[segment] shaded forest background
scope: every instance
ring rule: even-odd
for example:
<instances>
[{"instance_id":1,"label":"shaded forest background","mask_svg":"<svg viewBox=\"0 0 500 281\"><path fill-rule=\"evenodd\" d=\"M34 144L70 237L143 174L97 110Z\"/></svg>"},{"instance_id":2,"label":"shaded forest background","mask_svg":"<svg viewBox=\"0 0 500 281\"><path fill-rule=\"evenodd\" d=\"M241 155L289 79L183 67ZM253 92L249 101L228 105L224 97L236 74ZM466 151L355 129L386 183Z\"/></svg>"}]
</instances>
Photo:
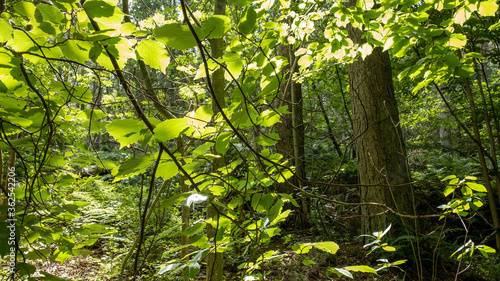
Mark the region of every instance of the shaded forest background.
<instances>
[{"instance_id":1,"label":"shaded forest background","mask_svg":"<svg viewBox=\"0 0 500 281\"><path fill-rule=\"evenodd\" d=\"M499 13L496 1L370 1L224 0L202 1L137 1L89 0L20 1L0 0L0 181L1 191L0 253L2 257L1 276L6 280L339 280L499 280L500 266L496 249L500 248L498 148L500 144Z\"/></svg>"}]
</instances>

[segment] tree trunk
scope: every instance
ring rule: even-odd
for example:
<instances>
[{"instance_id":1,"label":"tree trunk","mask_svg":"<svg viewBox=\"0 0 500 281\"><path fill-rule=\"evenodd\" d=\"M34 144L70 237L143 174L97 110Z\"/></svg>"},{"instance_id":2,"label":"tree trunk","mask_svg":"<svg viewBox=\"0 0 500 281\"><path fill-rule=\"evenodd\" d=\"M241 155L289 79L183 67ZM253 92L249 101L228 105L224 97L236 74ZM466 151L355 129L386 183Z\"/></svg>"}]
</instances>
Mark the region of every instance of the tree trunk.
<instances>
[{"instance_id":1,"label":"tree trunk","mask_svg":"<svg viewBox=\"0 0 500 281\"><path fill-rule=\"evenodd\" d=\"M278 153L282 154L284 160L288 160L289 165L295 167L295 173L289 180L278 187L280 193L281 192L290 194L297 193L293 186L302 187L302 180L306 178L304 161L305 153L304 146L305 142L305 138L302 108L303 108L302 89L302 85L292 80L293 74L297 69L296 64L294 67L295 57L290 45L281 45L279 48L280 55L288 58L289 65L282 70L289 73L284 78L280 88L280 102L279 106L287 105L292 114L283 114L281 118L281 123L276 124L276 132L281 136L276 146ZM296 200L300 207L294 207L294 215L289 217L288 223L293 223L289 227L298 228L307 228L310 226L308 216L308 203L305 199L301 200Z\"/></svg>"},{"instance_id":2,"label":"tree trunk","mask_svg":"<svg viewBox=\"0 0 500 281\"><path fill-rule=\"evenodd\" d=\"M380 48L375 48L372 53L363 60L359 59L348 66L354 135L358 170L361 187L361 199L364 203L373 202L385 205L402 213L413 214L412 193L411 185L405 185L410 182L405 149L401 129L399 125L399 114L393 86L392 73L389 54ZM388 217L381 214L387 210L382 206L365 205L362 208L362 233L370 233L383 230L390 224ZM362 43L362 31L349 27L349 35L355 43Z\"/></svg>"}]
</instances>

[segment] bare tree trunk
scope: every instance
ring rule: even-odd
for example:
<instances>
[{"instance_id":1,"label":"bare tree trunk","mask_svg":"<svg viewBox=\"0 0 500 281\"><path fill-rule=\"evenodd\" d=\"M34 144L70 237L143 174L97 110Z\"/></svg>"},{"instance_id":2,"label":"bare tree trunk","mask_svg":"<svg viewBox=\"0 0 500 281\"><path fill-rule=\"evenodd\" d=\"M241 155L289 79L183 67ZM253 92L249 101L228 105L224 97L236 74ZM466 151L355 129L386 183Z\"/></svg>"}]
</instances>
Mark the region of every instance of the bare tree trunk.
<instances>
[{"instance_id":1,"label":"bare tree trunk","mask_svg":"<svg viewBox=\"0 0 500 281\"><path fill-rule=\"evenodd\" d=\"M389 54L380 48L375 48L372 53L363 60L359 59L348 66L354 136L358 170L361 187L361 202L372 202L382 204L406 214L413 214L412 187L408 184L410 180L405 148L399 121L399 113L392 80L392 72ZM371 233L385 229L390 223L387 216L383 215L386 211L384 207L369 205L363 205L362 210L362 233ZM350 26L348 30L350 38L356 43L360 44L365 42L361 31Z\"/></svg>"},{"instance_id":2,"label":"bare tree trunk","mask_svg":"<svg viewBox=\"0 0 500 281\"><path fill-rule=\"evenodd\" d=\"M278 186L279 191L285 193L292 194L297 193L293 186L302 187L302 180L306 178L304 162L305 153L304 148L305 139L302 109L302 85L292 80L293 74L297 69L292 48L288 45L281 45L279 48L280 55L288 58L289 64L282 71L288 73L284 78L280 88L280 102L279 106L287 105L292 114L283 114L281 117L281 122L275 125L276 131L280 137L276 146L278 153L282 154L284 160L288 161L290 166L295 166L295 173L289 180L283 183ZM307 200L298 199L297 203L301 206L297 207L289 207L294 208L293 216L289 216L288 224L294 224L289 227L300 228L309 228L309 224L308 213L309 213Z\"/></svg>"}]
</instances>

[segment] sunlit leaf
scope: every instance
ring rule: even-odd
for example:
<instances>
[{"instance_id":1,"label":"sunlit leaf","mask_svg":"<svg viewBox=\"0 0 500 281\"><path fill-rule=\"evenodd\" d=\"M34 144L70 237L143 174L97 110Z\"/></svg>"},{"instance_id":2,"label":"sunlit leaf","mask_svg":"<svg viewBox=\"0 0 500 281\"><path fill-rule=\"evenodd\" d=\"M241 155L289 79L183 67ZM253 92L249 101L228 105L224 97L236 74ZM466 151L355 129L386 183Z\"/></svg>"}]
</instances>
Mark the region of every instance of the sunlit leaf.
<instances>
[{"instance_id":1,"label":"sunlit leaf","mask_svg":"<svg viewBox=\"0 0 500 281\"><path fill-rule=\"evenodd\" d=\"M159 70L165 74L166 72L166 68L170 62L170 58L167 52L161 44L155 41L147 39L140 42L137 46L136 50L140 57L145 63L151 67Z\"/></svg>"},{"instance_id":2,"label":"sunlit leaf","mask_svg":"<svg viewBox=\"0 0 500 281\"><path fill-rule=\"evenodd\" d=\"M229 132L223 132L217 137L216 144L216 149L220 154L224 155L229 148L230 144L230 140L232 136L233 135Z\"/></svg>"},{"instance_id":3,"label":"sunlit leaf","mask_svg":"<svg viewBox=\"0 0 500 281\"><path fill-rule=\"evenodd\" d=\"M140 155L142 156L132 157L128 159L122 164L117 168L113 169L112 175L115 176L114 182L120 181L145 172L147 168L149 168L155 159L152 155Z\"/></svg>"},{"instance_id":4,"label":"sunlit leaf","mask_svg":"<svg viewBox=\"0 0 500 281\"><path fill-rule=\"evenodd\" d=\"M179 137L181 133L189 128L188 121L186 118L180 118L178 119L169 119L164 121L157 126L154 130L154 139L158 141L163 142Z\"/></svg>"},{"instance_id":5,"label":"sunlit leaf","mask_svg":"<svg viewBox=\"0 0 500 281\"><path fill-rule=\"evenodd\" d=\"M197 43L195 38L188 26L183 25L176 23L170 23L157 28L154 30L154 34L157 40L162 43L175 49L184 50L195 47ZM197 30L198 37L204 38L202 30Z\"/></svg>"},{"instance_id":6,"label":"sunlit leaf","mask_svg":"<svg viewBox=\"0 0 500 281\"><path fill-rule=\"evenodd\" d=\"M313 245L314 247L327 252L331 254L335 254L339 249L339 245L334 242L316 242L318 243L313 243Z\"/></svg>"},{"instance_id":7,"label":"sunlit leaf","mask_svg":"<svg viewBox=\"0 0 500 281\"><path fill-rule=\"evenodd\" d=\"M3 32L0 32L0 42L4 42L12 38L12 34L13 30L12 26L10 25L7 19L1 18L0 19L0 30Z\"/></svg>"},{"instance_id":8,"label":"sunlit leaf","mask_svg":"<svg viewBox=\"0 0 500 281\"><path fill-rule=\"evenodd\" d=\"M376 270L368 266L364 266L362 265L360 266L352 266L344 267L345 269L350 271L359 272L370 273L377 274Z\"/></svg>"},{"instance_id":9,"label":"sunlit leaf","mask_svg":"<svg viewBox=\"0 0 500 281\"><path fill-rule=\"evenodd\" d=\"M478 11L480 15L485 16L494 16L496 12L498 9L498 4L494 1L482 1L484 2L480 2Z\"/></svg>"},{"instance_id":10,"label":"sunlit leaf","mask_svg":"<svg viewBox=\"0 0 500 281\"><path fill-rule=\"evenodd\" d=\"M482 192L487 192L487 190L484 186L484 185L479 184L472 182L467 182L466 185L470 188L475 191Z\"/></svg>"},{"instance_id":11,"label":"sunlit leaf","mask_svg":"<svg viewBox=\"0 0 500 281\"><path fill-rule=\"evenodd\" d=\"M217 38L219 38L225 35L231 28L230 24L229 26L230 20L228 17L220 15L214 15L207 19L203 24L202 29L203 33L207 36L208 39Z\"/></svg>"},{"instance_id":12,"label":"sunlit leaf","mask_svg":"<svg viewBox=\"0 0 500 281\"><path fill-rule=\"evenodd\" d=\"M459 49L464 47L466 44L467 43L467 39L465 35L461 34L452 34L448 43L449 46Z\"/></svg>"},{"instance_id":13,"label":"sunlit leaf","mask_svg":"<svg viewBox=\"0 0 500 281\"><path fill-rule=\"evenodd\" d=\"M339 277L344 276L348 277L352 279L353 277L352 272L351 274L348 270L341 268L334 268L333 270Z\"/></svg>"},{"instance_id":14,"label":"sunlit leaf","mask_svg":"<svg viewBox=\"0 0 500 281\"><path fill-rule=\"evenodd\" d=\"M175 195L171 197L166 200L161 204L160 208L169 208L173 206L176 206L183 201L193 193L187 192L189 193L183 193Z\"/></svg>"},{"instance_id":15,"label":"sunlit leaf","mask_svg":"<svg viewBox=\"0 0 500 281\"><path fill-rule=\"evenodd\" d=\"M140 131L145 128L142 122L138 120L128 119L120 119L114 121L106 126L107 132L120 143L120 148L128 146L135 143L141 139Z\"/></svg>"},{"instance_id":16,"label":"sunlit leaf","mask_svg":"<svg viewBox=\"0 0 500 281\"><path fill-rule=\"evenodd\" d=\"M252 32L255 26L257 17L257 14L255 10L252 6L247 6L247 7L243 15L240 20L239 25L238 23L238 28L242 33L247 34Z\"/></svg>"}]
</instances>

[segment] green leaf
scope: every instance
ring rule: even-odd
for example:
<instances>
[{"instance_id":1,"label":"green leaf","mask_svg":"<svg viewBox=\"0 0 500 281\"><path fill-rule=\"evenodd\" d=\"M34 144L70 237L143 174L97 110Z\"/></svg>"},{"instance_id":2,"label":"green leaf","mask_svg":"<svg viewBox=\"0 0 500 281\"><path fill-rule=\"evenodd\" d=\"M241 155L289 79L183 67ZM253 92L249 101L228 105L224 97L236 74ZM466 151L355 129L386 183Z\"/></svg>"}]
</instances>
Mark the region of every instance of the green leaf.
<instances>
[{"instance_id":1,"label":"green leaf","mask_svg":"<svg viewBox=\"0 0 500 281\"><path fill-rule=\"evenodd\" d=\"M0 19L0 30L3 32L0 32L0 42L4 42L12 38L13 29L12 27L9 23L7 19L1 18ZM4 63L2 60L2 64Z\"/></svg>"},{"instance_id":2,"label":"green leaf","mask_svg":"<svg viewBox=\"0 0 500 281\"><path fill-rule=\"evenodd\" d=\"M90 0L85 2L83 6L88 16L105 27L104 29L113 28L117 30L120 29L122 20L124 15L116 6L109 3L105 1L99 0Z\"/></svg>"},{"instance_id":3,"label":"green leaf","mask_svg":"<svg viewBox=\"0 0 500 281\"><path fill-rule=\"evenodd\" d=\"M392 246L382 246L382 249L385 251L392 252L396 251L396 248Z\"/></svg>"},{"instance_id":4,"label":"green leaf","mask_svg":"<svg viewBox=\"0 0 500 281\"><path fill-rule=\"evenodd\" d=\"M59 9L54 6L43 3L41 3L36 6L35 14L35 18L39 23L50 22L55 23L59 23L64 19L64 15Z\"/></svg>"},{"instance_id":5,"label":"green leaf","mask_svg":"<svg viewBox=\"0 0 500 281\"><path fill-rule=\"evenodd\" d=\"M141 136L140 131L145 128L142 122L138 120L126 119L119 119L121 120L116 120L106 126L107 132L120 143L120 148L128 146L140 140Z\"/></svg>"},{"instance_id":6,"label":"green leaf","mask_svg":"<svg viewBox=\"0 0 500 281\"><path fill-rule=\"evenodd\" d=\"M449 67L454 68L460 66L460 61L458 57L454 54L447 54L444 58L444 59L446 63Z\"/></svg>"},{"instance_id":7,"label":"green leaf","mask_svg":"<svg viewBox=\"0 0 500 281\"><path fill-rule=\"evenodd\" d=\"M200 232L205 228L206 224L205 222L198 222L200 223L196 223L192 225L191 225L185 229L182 233L182 234L187 236L191 236Z\"/></svg>"},{"instance_id":8,"label":"green leaf","mask_svg":"<svg viewBox=\"0 0 500 281\"><path fill-rule=\"evenodd\" d=\"M193 280L200 271L200 264L196 263L192 264L190 264L186 269L186 276L189 278L193 278Z\"/></svg>"},{"instance_id":9,"label":"green leaf","mask_svg":"<svg viewBox=\"0 0 500 281\"><path fill-rule=\"evenodd\" d=\"M467 11L465 7L462 7L456 12L453 19L455 24L463 25L468 19L470 17L471 13L468 11Z\"/></svg>"},{"instance_id":10,"label":"green leaf","mask_svg":"<svg viewBox=\"0 0 500 281\"><path fill-rule=\"evenodd\" d=\"M85 63L86 61L90 59L89 54L93 46L92 43L86 41L70 40L66 40L64 43L59 46L64 56L66 56L68 59L77 61L81 63Z\"/></svg>"},{"instance_id":11,"label":"green leaf","mask_svg":"<svg viewBox=\"0 0 500 281\"><path fill-rule=\"evenodd\" d=\"M313 265L317 263L313 261L306 257L302 262L302 264L307 265L305 266L309 265Z\"/></svg>"},{"instance_id":12,"label":"green leaf","mask_svg":"<svg viewBox=\"0 0 500 281\"><path fill-rule=\"evenodd\" d=\"M20 52L26 52L32 50L37 49L34 44L32 40L32 38L28 37L25 33L19 30L15 30L14 29L12 39L8 40L7 45L13 48L15 51Z\"/></svg>"},{"instance_id":13,"label":"green leaf","mask_svg":"<svg viewBox=\"0 0 500 281\"><path fill-rule=\"evenodd\" d=\"M14 6L14 10L30 19L34 18L35 13L36 9L35 5L33 3L25 1L20 1Z\"/></svg>"},{"instance_id":14,"label":"green leaf","mask_svg":"<svg viewBox=\"0 0 500 281\"><path fill-rule=\"evenodd\" d=\"M187 118L190 125L199 128L205 127L207 124L211 119L213 115L213 111L209 105L202 105L195 111L188 114Z\"/></svg>"},{"instance_id":15,"label":"green leaf","mask_svg":"<svg viewBox=\"0 0 500 281\"><path fill-rule=\"evenodd\" d=\"M162 43L175 49L184 50L195 47L197 44L196 40L188 26L177 24L179 23L170 23L157 28L154 30L154 34L157 40ZM199 36L204 33L200 30L195 30L199 38L203 38L205 36Z\"/></svg>"},{"instance_id":16,"label":"green leaf","mask_svg":"<svg viewBox=\"0 0 500 281\"><path fill-rule=\"evenodd\" d=\"M377 271L374 269L368 266L360 265L362 266L351 266L345 267L343 268L350 271L359 272L370 273L377 274Z\"/></svg>"},{"instance_id":17,"label":"green leaf","mask_svg":"<svg viewBox=\"0 0 500 281\"><path fill-rule=\"evenodd\" d=\"M257 13L256 12L252 6L247 6L247 7L243 15L240 20L239 25L238 23L238 28L243 34L247 34L252 32L255 26L257 17Z\"/></svg>"},{"instance_id":18,"label":"green leaf","mask_svg":"<svg viewBox=\"0 0 500 281\"><path fill-rule=\"evenodd\" d=\"M251 205L253 209L257 212L269 212L271 207L275 200L274 196L270 194L255 193L252 197Z\"/></svg>"},{"instance_id":19,"label":"green leaf","mask_svg":"<svg viewBox=\"0 0 500 281\"><path fill-rule=\"evenodd\" d=\"M339 249L339 245L334 242L329 241L327 242L323 242L311 243L312 246L318 249L322 250L331 254L335 254Z\"/></svg>"},{"instance_id":20,"label":"green leaf","mask_svg":"<svg viewBox=\"0 0 500 281\"><path fill-rule=\"evenodd\" d=\"M179 173L178 168L176 164L172 161L171 160L169 161L161 161L157 169L156 174L159 178L160 176L164 181L169 179L173 177Z\"/></svg>"},{"instance_id":21,"label":"green leaf","mask_svg":"<svg viewBox=\"0 0 500 281\"><path fill-rule=\"evenodd\" d=\"M257 144L261 145L262 146L271 146L277 144L278 140L280 140L280 138L278 134L276 133L266 133L268 134L258 136L256 139Z\"/></svg>"},{"instance_id":22,"label":"green leaf","mask_svg":"<svg viewBox=\"0 0 500 281\"><path fill-rule=\"evenodd\" d=\"M443 192L445 197L446 197L450 194L455 190L456 186L452 185L449 185L445 188L444 192Z\"/></svg>"},{"instance_id":23,"label":"green leaf","mask_svg":"<svg viewBox=\"0 0 500 281\"><path fill-rule=\"evenodd\" d=\"M193 193L189 192L187 193L183 193L175 195L166 200L162 203L160 207L161 209L165 208L169 208L172 206L176 206L192 194Z\"/></svg>"},{"instance_id":24,"label":"green leaf","mask_svg":"<svg viewBox=\"0 0 500 281\"><path fill-rule=\"evenodd\" d=\"M451 179L455 179L456 177L456 175L450 175L446 177L441 180L442 181L450 180Z\"/></svg>"},{"instance_id":25,"label":"green leaf","mask_svg":"<svg viewBox=\"0 0 500 281\"><path fill-rule=\"evenodd\" d=\"M216 144L216 151L223 155L226 153L230 146L230 140L232 136L231 132L223 132L217 137Z\"/></svg>"},{"instance_id":26,"label":"green leaf","mask_svg":"<svg viewBox=\"0 0 500 281\"><path fill-rule=\"evenodd\" d=\"M280 119L280 113L283 114L287 112L287 108L286 106L278 109L277 111L273 110L268 110L270 109L263 111L260 115L260 119L258 123L258 124L263 126L265 127L269 127L277 123L281 122Z\"/></svg>"},{"instance_id":27,"label":"green leaf","mask_svg":"<svg viewBox=\"0 0 500 281\"><path fill-rule=\"evenodd\" d=\"M484 2L480 2L478 11L481 16L494 16L496 12L498 9L498 4L495 3L495 1L482 1Z\"/></svg>"},{"instance_id":28,"label":"green leaf","mask_svg":"<svg viewBox=\"0 0 500 281\"><path fill-rule=\"evenodd\" d=\"M76 115L77 118L87 120L91 119L96 120L106 117L108 114L103 112L103 111L97 109L91 110L93 109L85 109Z\"/></svg>"},{"instance_id":29,"label":"green leaf","mask_svg":"<svg viewBox=\"0 0 500 281\"><path fill-rule=\"evenodd\" d=\"M466 45L467 41L467 39L465 35L461 34L451 34L450 39L448 43L448 46L453 47L456 49L460 49L464 47Z\"/></svg>"},{"instance_id":30,"label":"green leaf","mask_svg":"<svg viewBox=\"0 0 500 281\"><path fill-rule=\"evenodd\" d=\"M228 24L230 23L230 19L228 17L220 15L214 15L207 19L204 23L202 27L202 31L206 35L208 39L219 38L225 35L231 28L232 27Z\"/></svg>"},{"instance_id":31,"label":"green leaf","mask_svg":"<svg viewBox=\"0 0 500 281\"><path fill-rule=\"evenodd\" d=\"M236 60L227 63L227 70L232 76L227 77L227 80L231 81L233 76L235 80L236 79L239 78L244 67L244 64L242 60Z\"/></svg>"},{"instance_id":32,"label":"green leaf","mask_svg":"<svg viewBox=\"0 0 500 281\"><path fill-rule=\"evenodd\" d=\"M16 268L18 268L22 274L20 275L30 275L35 273L36 271L36 267L30 264L22 262L18 262L17 264L16 262Z\"/></svg>"},{"instance_id":33,"label":"green leaf","mask_svg":"<svg viewBox=\"0 0 500 281\"><path fill-rule=\"evenodd\" d=\"M475 191L482 192L487 192L487 190L483 185L471 182L467 182L466 185L470 188Z\"/></svg>"},{"instance_id":34,"label":"green leaf","mask_svg":"<svg viewBox=\"0 0 500 281\"><path fill-rule=\"evenodd\" d=\"M292 251L293 250L298 254L305 254L309 252L312 248L312 245L309 243L305 243L303 244L297 244L292 247Z\"/></svg>"},{"instance_id":35,"label":"green leaf","mask_svg":"<svg viewBox=\"0 0 500 281\"><path fill-rule=\"evenodd\" d=\"M55 258L55 260L61 262L62 265L67 259L74 257L73 256L73 254L68 252L65 250L63 249L66 247L58 247L60 248L56 249L53 255Z\"/></svg>"},{"instance_id":36,"label":"green leaf","mask_svg":"<svg viewBox=\"0 0 500 281\"><path fill-rule=\"evenodd\" d=\"M132 157L128 159L121 165L113 170L112 175L115 176L114 182L120 181L145 172L147 168L151 166L155 159L152 155L140 155L142 156Z\"/></svg>"},{"instance_id":37,"label":"green leaf","mask_svg":"<svg viewBox=\"0 0 500 281\"><path fill-rule=\"evenodd\" d=\"M166 74L166 68L170 62L170 58L167 52L161 44L156 41L147 39L142 41L138 44L136 49L138 54L143 61L148 65L153 68L157 69Z\"/></svg>"},{"instance_id":38,"label":"green leaf","mask_svg":"<svg viewBox=\"0 0 500 281\"><path fill-rule=\"evenodd\" d=\"M352 279L353 277L352 272L351 274L348 270L341 268L334 268L333 270L339 277L344 276L348 277Z\"/></svg>"},{"instance_id":39,"label":"green leaf","mask_svg":"<svg viewBox=\"0 0 500 281\"><path fill-rule=\"evenodd\" d=\"M168 271L170 271L174 270L178 268L183 264L179 263L170 263L172 264L168 264L160 268L159 272L158 270L158 275L161 275Z\"/></svg>"},{"instance_id":40,"label":"green leaf","mask_svg":"<svg viewBox=\"0 0 500 281\"><path fill-rule=\"evenodd\" d=\"M189 129L188 120L185 118L181 118L177 119L169 119L164 121L157 126L154 130L154 139L160 142L163 142L174 139L178 137L185 131Z\"/></svg>"},{"instance_id":41,"label":"green leaf","mask_svg":"<svg viewBox=\"0 0 500 281\"><path fill-rule=\"evenodd\" d=\"M308 55L303 55L298 61L299 66L303 67L301 68L306 68L310 66L313 62L313 60L312 56Z\"/></svg>"},{"instance_id":42,"label":"green leaf","mask_svg":"<svg viewBox=\"0 0 500 281\"><path fill-rule=\"evenodd\" d=\"M402 39L399 39L393 44L392 51L396 57L403 57L408 49L410 44L410 42L409 40L405 38L400 38Z\"/></svg>"}]
</instances>

